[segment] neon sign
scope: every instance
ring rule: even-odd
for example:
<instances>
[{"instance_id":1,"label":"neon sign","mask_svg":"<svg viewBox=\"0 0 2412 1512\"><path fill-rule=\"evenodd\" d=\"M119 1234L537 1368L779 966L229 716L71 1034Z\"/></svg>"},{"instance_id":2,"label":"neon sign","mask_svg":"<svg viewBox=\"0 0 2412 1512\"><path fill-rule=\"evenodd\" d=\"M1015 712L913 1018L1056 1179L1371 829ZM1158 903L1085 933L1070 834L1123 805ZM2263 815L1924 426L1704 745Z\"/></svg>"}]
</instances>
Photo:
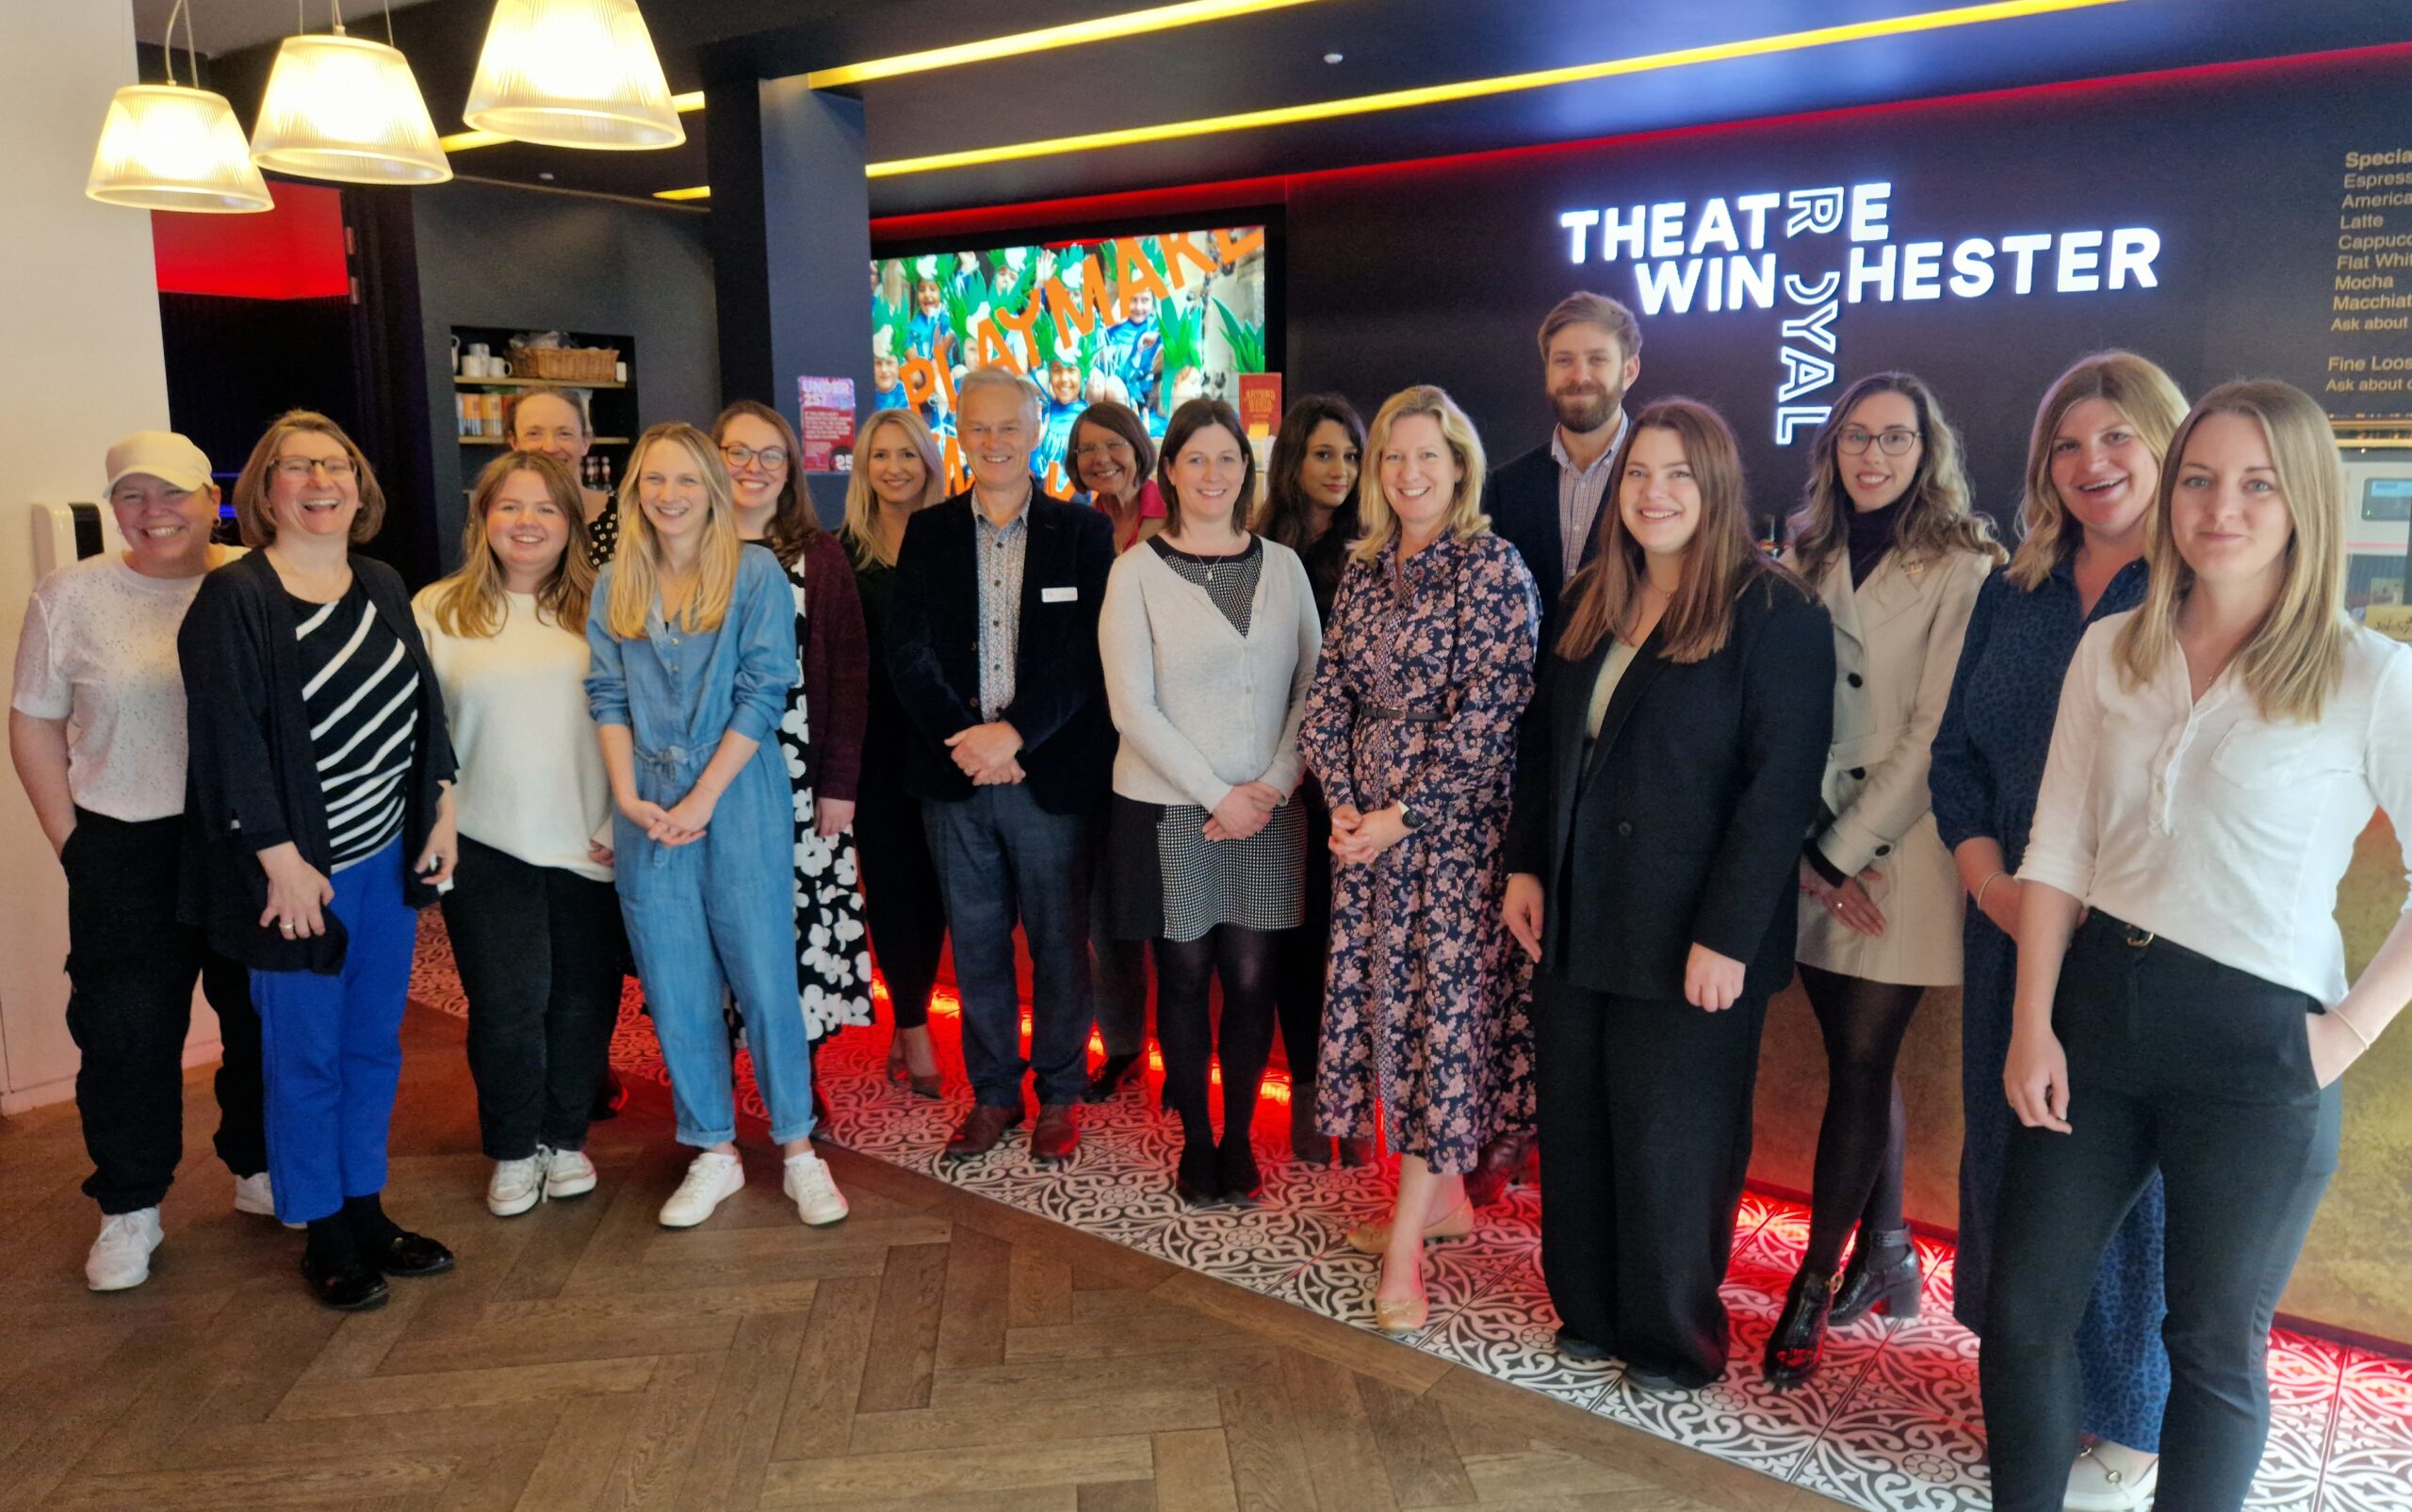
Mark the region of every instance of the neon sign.
<instances>
[{"instance_id":1,"label":"neon sign","mask_svg":"<svg viewBox=\"0 0 2412 1512\"><path fill-rule=\"evenodd\" d=\"M1670 202L1561 212L1571 262L1626 263L1634 268L1636 301L1644 317L1782 309L1776 357L1784 374L1776 388L1774 439L1782 447L1825 420L1832 407L1813 400L1837 378L1838 319L1843 304L1980 299L2000 293L2070 295L2157 287L2161 238L2151 227L2082 228L2055 232L2014 231L1946 239L1896 241L1890 222L1892 184L1877 182L1715 197L1699 203ZM1788 268L1797 251L1815 271Z\"/></svg>"}]
</instances>

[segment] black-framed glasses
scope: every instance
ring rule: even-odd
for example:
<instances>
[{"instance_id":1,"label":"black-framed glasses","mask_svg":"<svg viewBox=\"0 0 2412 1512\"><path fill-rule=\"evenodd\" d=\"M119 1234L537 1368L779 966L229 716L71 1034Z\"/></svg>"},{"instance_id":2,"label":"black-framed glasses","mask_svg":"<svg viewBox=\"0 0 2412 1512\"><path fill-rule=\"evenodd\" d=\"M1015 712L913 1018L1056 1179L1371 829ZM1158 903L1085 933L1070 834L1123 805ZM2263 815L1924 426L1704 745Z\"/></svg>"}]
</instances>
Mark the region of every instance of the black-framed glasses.
<instances>
[{"instance_id":1,"label":"black-framed glasses","mask_svg":"<svg viewBox=\"0 0 2412 1512\"><path fill-rule=\"evenodd\" d=\"M323 471L330 480L349 479L356 475L356 465L349 457L315 458L285 457L277 459L270 464L277 475L297 481L309 480L314 471Z\"/></svg>"},{"instance_id":2,"label":"black-framed glasses","mask_svg":"<svg viewBox=\"0 0 2412 1512\"><path fill-rule=\"evenodd\" d=\"M1885 456L1898 457L1906 455L1921 439L1923 432L1902 429L1888 429L1880 432L1872 432L1855 427L1842 431L1837 437L1837 449L1850 454L1864 454L1873 443Z\"/></svg>"},{"instance_id":3,"label":"black-framed glasses","mask_svg":"<svg viewBox=\"0 0 2412 1512\"><path fill-rule=\"evenodd\" d=\"M757 449L742 446L725 446L720 449L724 459L731 468L742 469L757 462L766 470L774 470L786 464L789 459L788 452L782 447L774 447Z\"/></svg>"}]
</instances>

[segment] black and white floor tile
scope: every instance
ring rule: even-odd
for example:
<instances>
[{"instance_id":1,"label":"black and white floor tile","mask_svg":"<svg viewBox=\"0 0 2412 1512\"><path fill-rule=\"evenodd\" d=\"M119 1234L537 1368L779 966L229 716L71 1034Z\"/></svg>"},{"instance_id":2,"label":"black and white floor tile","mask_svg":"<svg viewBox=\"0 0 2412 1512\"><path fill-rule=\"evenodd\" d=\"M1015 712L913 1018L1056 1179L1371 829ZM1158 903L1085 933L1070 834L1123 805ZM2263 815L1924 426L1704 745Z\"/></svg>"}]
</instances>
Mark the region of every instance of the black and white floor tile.
<instances>
[{"instance_id":1,"label":"black and white floor tile","mask_svg":"<svg viewBox=\"0 0 2412 1512\"><path fill-rule=\"evenodd\" d=\"M1427 1249L1428 1322L1411 1346L1870 1512L1980 1512L1989 1505L1973 1337L1950 1317L1950 1246L1921 1238L1927 1282L1919 1319L1864 1321L1830 1339L1826 1366L1800 1390L1779 1393L1764 1386L1757 1360L1806 1239L1806 1213L1797 1206L1752 1193L1739 1213L1726 1296L1734 1323L1730 1371L1719 1384L1694 1393L1655 1393L1632 1385L1616 1363L1571 1364L1552 1347L1556 1320L1539 1273L1539 1194L1522 1184L1481 1217L1475 1236ZM1370 1328L1377 1262L1345 1244L1349 1227L1385 1214L1391 1175L1380 1168L1312 1167L1288 1157L1286 1086L1269 1087L1254 1134L1266 1186L1259 1206L1189 1209L1171 1191L1178 1130L1154 1105L1154 1079L1084 1113L1080 1156L1067 1167L1039 1167L1017 1133L986 1157L951 1163L939 1152L969 1099L941 1000L938 1037L950 1097L925 1100L884 1080L885 1032L854 1030L824 1048L818 1067L831 1115L822 1138L1333 1318ZM2272 1340L2273 1433L2251 1505L2255 1512L2412 1512L2412 1361L2283 1332ZM465 1010L437 915L429 910L413 992L416 1001L458 1016ZM629 984L611 1056L622 1076L667 1083L634 983ZM760 1131L761 1102L746 1080L738 1105Z\"/></svg>"}]
</instances>

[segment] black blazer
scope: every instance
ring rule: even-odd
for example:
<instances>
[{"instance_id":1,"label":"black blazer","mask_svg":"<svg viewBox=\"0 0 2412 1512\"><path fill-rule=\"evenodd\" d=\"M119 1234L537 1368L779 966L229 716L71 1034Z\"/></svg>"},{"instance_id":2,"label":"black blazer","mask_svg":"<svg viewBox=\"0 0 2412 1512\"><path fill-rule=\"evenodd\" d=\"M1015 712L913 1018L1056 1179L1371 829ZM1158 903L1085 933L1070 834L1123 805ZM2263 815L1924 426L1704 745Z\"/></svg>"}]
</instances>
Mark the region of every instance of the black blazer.
<instances>
[{"instance_id":1,"label":"black blazer","mask_svg":"<svg viewBox=\"0 0 2412 1512\"><path fill-rule=\"evenodd\" d=\"M1754 565L1724 648L1694 665L1665 661L1655 632L1639 649L1613 693L1588 766L1581 761L1588 705L1611 639L1578 664L1548 654L1530 710L1506 851L1509 870L1541 876L1545 888L1543 968L1592 992L1680 1000L1688 949L1696 942L1746 965L1745 992L1772 995L1791 979L1797 918L1796 875L1801 843L1817 817L1832 718L1834 647L1828 615L1816 598L1791 577Z\"/></svg>"},{"instance_id":2,"label":"black blazer","mask_svg":"<svg viewBox=\"0 0 2412 1512\"><path fill-rule=\"evenodd\" d=\"M213 949L257 970L336 973L342 967L349 936L331 912L322 936L292 939L259 921L268 905L268 883L256 853L287 840L322 874L333 865L328 823L302 693L303 679L291 602L266 554L255 550L207 574L181 626L177 642L187 700L189 754L178 917L204 930ZM440 688L399 575L383 561L353 553L349 563L384 625L399 639L417 674L418 721L404 818L405 902L416 908L435 902L435 889L410 870L436 821L442 788L457 774Z\"/></svg>"},{"instance_id":3,"label":"black blazer","mask_svg":"<svg viewBox=\"0 0 2412 1512\"><path fill-rule=\"evenodd\" d=\"M1560 623L1556 611L1567 572L1563 560L1558 513L1560 468L1547 442L1492 471L1488 491L1487 510L1492 519L1492 529L1515 545L1535 579L1540 599L1540 645L1543 663L1551 658ZM1598 538L1596 528L1587 539L1579 568L1596 558ZM1613 486L1600 507L1614 508Z\"/></svg>"},{"instance_id":4,"label":"black blazer","mask_svg":"<svg viewBox=\"0 0 2412 1512\"><path fill-rule=\"evenodd\" d=\"M1050 497L1034 479L1020 600L1015 698L999 717L1016 727L1025 743L1019 758L1035 802L1050 814L1087 813L1106 797L1116 740L1107 710L1099 646L1099 613L1115 553L1111 523L1102 512ZM898 698L915 729L906 753L905 781L920 797L955 802L971 796L975 788L953 763L944 739L984 721L980 710L976 503L969 490L911 515L900 545L888 626L887 663Z\"/></svg>"}]
</instances>

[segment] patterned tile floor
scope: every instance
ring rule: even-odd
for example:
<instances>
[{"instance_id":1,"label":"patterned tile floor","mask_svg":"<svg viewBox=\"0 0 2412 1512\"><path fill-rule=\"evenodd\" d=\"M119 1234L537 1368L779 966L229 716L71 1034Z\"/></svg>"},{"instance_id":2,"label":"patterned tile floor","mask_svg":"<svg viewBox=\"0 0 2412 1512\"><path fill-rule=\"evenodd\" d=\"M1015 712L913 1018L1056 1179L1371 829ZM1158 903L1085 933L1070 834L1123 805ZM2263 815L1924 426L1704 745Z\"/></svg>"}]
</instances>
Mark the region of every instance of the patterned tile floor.
<instances>
[{"instance_id":1,"label":"patterned tile floor","mask_svg":"<svg viewBox=\"0 0 2412 1512\"><path fill-rule=\"evenodd\" d=\"M1806 1215L1799 1207L1752 1194L1743 1205L1725 1293L1735 1320L1733 1367L1721 1384L1689 1395L1648 1393L1623 1382L1620 1366L1564 1363L1550 1347L1555 1322L1538 1269L1540 1195L1520 1183L1468 1241L1432 1248L1426 1260L1431 1319L1412 1346L1870 1512L1945 1512L1989 1507L1976 1374L1976 1340L1950 1318L1950 1246L1920 1240L1928 1277L1922 1319L1862 1322L1830 1339L1827 1365L1803 1390L1780 1394L1764 1387L1756 1361L1805 1240ZM1345 1228L1386 1209L1387 1172L1304 1166L1287 1157L1286 1087L1269 1088L1254 1134L1266 1178L1265 1201L1254 1210L1187 1210L1170 1191L1178 1129L1154 1108L1154 1081L1085 1112L1081 1156L1065 1169L1039 1168L1017 1135L982 1160L942 1165L937 1155L968 1096L943 1016L938 1036L951 1099L922 1100L884 1081L885 1029L850 1031L823 1050L819 1068L832 1115L822 1138L1343 1321L1369 1327L1376 1262L1344 1246ZM2273 1430L2250 1507L2258 1512L2412 1512L2412 1361L2284 1332L2273 1337ZM413 997L455 1015L464 1010L438 916L429 911ZM611 1054L623 1076L667 1083L632 982ZM740 1111L760 1120L759 1097L743 1084Z\"/></svg>"}]
</instances>

